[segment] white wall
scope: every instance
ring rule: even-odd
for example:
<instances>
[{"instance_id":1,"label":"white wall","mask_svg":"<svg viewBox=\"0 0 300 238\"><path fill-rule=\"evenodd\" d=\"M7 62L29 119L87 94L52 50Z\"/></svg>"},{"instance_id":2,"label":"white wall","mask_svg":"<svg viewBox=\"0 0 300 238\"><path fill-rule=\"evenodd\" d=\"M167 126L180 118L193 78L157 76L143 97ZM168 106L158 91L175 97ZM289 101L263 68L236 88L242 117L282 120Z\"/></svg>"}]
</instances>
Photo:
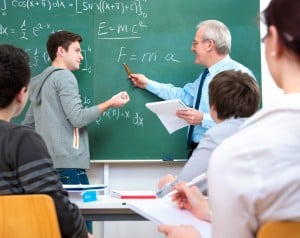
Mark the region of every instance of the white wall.
<instances>
[{"instance_id":1,"label":"white wall","mask_svg":"<svg viewBox=\"0 0 300 238\"><path fill-rule=\"evenodd\" d=\"M109 179L109 185L111 190L116 189L145 189L156 190L156 185L159 178L167 173L177 174L183 164L182 162L152 162L154 163L146 162L137 162L133 163L114 163L108 164L109 170L105 169L103 164L99 163L92 163L91 168L88 172L92 183L102 183L108 181L104 181L104 171L110 171L107 175ZM148 238L161 238L165 236L157 232L156 228L157 227L150 222L144 221L139 222L133 221L131 222L94 222L94 234L96 238L113 238L120 237L141 238L139 237ZM264 54L264 44L261 45L262 53L262 76L263 106L267 105L277 98L278 95L282 94L281 90L278 89L274 83L271 77L266 64ZM260 5L261 9L265 9L270 0L261 0ZM261 24L261 34L263 37L266 31L265 26Z\"/></svg>"},{"instance_id":2,"label":"white wall","mask_svg":"<svg viewBox=\"0 0 300 238\"><path fill-rule=\"evenodd\" d=\"M282 91L277 87L272 79L268 69L264 54L265 47L264 44L261 44L261 63L262 83L262 90L263 94L262 96L263 102L263 106L267 106L268 105L278 97L278 95L282 94ZM261 11L265 9L269 3L271 1L269 0L261 0L260 3L260 7ZM267 31L265 25L261 23L260 25L261 33L261 37L265 36L265 35Z\"/></svg>"}]
</instances>

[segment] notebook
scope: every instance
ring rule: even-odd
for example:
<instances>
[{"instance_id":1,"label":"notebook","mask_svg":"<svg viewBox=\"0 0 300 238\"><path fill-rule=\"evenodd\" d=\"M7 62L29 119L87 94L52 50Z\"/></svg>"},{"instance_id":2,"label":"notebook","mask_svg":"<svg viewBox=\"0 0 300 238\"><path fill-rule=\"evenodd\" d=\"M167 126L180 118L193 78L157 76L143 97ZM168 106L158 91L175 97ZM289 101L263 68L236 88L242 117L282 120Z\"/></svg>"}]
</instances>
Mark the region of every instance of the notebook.
<instances>
[{"instance_id":1,"label":"notebook","mask_svg":"<svg viewBox=\"0 0 300 238\"><path fill-rule=\"evenodd\" d=\"M175 99L173 100L160 101L158 102L146 103L146 107L150 110L155 113L165 127L169 133L172 133L177 130L187 126L189 125L186 121L176 116L176 111L179 110L186 110L190 109L179 99Z\"/></svg>"},{"instance_id":2,"label":"notebook","mask_svg":"<svg viewBox=\"0 0 300 238\"><path fill-rule=\"evenodd\" d=\"M197 229L200 234L202 238L211 238L211 223L196 218L193 214L186 210L179 209L175 203L171 201L171 198L158 198L160 199L146 200L141 200L131 201L127 202L127 206L134 211L149 220L157 224L182 225L193 225Z\"/></svg>"}]
</instances>

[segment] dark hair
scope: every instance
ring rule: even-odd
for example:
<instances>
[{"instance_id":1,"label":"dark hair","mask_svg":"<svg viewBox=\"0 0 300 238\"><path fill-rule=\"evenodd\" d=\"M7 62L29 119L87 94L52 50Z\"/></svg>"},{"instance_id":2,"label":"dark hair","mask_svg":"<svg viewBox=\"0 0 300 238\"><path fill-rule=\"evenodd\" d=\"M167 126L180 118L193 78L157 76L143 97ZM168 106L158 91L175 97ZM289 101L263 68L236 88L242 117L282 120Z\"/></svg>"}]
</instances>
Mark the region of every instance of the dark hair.
<instances>
[{"instance_id":1,"label":"dark hair","mask_svg":"<svg viewBox=\"0 0 300 238\"><path fill-rule=\"evenodd\" d=\"M83 39L82 38L79 34L74 33L67 31L59 31L50 35L47 42L47 48L48 54L52 62L56 58L56 54L59 47L63 47L67 52L69 47L73 42L77 42L81 43Z\"/></svg>"},{"instance_id":2,"label":"dark hair","mask_svg":"<svg viewBox=\"0 0 300 238\"><path fill-rule=\"evenodd\" d=\"M31 73L29 65L29 57L27 53L20 48L17 48L11 45L3 44L0 47L0 108L4 108L8 106L23 87L28 87L29 81L30 81Z\"/></svg>"},{"instance_id":3,"label":"dark hair","mask_svg":"<svg viewBox=\"0 0 300 238\"><path fill-rule=\"evenodd\" d=\"M210 106L214 105L219 119L224 120L232 117L236 118L243 117L248 117L255 113L259 107L260 101L260 92L259 87L255 80L248 74L240 71L228 70L217 74L212 80L209 85L209 102Z\"/></svg>"},{"instance_id":4,"label":"dark hair","mask_svg":"<svg viewBox=\"0 0 300 238\"><path fill-rule=\"evenodd\" d=\"M262 20L268 27L273 25L277 28L280 42L287 48L294 52L296 55L300 56L300 32L299 28L300 24L300 16L299 12L300 8L300 1L294 0L272 0L268 6L262 13Z\"/></svg>"}]
</instances>

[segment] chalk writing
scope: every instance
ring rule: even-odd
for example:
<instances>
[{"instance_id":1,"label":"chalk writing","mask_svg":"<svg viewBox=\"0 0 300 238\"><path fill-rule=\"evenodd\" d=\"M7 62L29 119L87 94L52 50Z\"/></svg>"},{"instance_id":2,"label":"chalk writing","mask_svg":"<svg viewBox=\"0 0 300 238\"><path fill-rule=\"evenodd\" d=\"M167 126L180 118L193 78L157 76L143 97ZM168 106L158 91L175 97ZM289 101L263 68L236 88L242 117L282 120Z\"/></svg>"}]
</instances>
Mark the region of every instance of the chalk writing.
<instances>
[{"instance_id":1,"label":"chalk writing","mask_svg":"<svg viewBox=\"0 0 300 238\"><path fill-rule=\"evenodd\" d=\"M96 121L97 125L99 125L105 121L108 120L115 120L117 121L123 119L123 120L127 120L137 127L143 127L144 125L144 120L140 113L137 112L133 113L129 110L117 108L110 108L101 115Z\"/></svg>"},{"instance_id":2,"label":"chalk writing","mask_svg":"<svg viewBox=\"0 0 300 238\"><path fill-rule=\"evenodd\" d=\"M45 67L49 65L50 65L51 62L48 54L47 51L38 49L39 48L26 48L25 50L29 55L31 60L30 61L30 67L32 68L36 68L41 66L42 65ZM80 70L83 71L84 71L90 74L92 73L92 67L88 62L88 58L87 54L89 53L92 54L91 48L89 46L87 50L83 49L82 50L81 52L83 56L83 61L81 61L81 65Z\"/></svg>"},{"instance_id":3,"label":"chalk writing","mask_svg":"<svg viewBox=\"0 0 300 238\"><path fill-rule=\"evenodd\" d=\"M136 61L146 62L150 63L155 62L160 59L160 60L176 62L177 63L181 63L181 61L175 58L175 54L173 53L168 53L159 58L160 54L154 51L149 52L145 52L139 55L135 54L129 53L126 50L127 47L123 46L121 47L120 48L119 53L117 57L117 62Z\"/></svg>"},{"instance_id":4,"label":"chalk writing","mask_svg":"<svg viewBox=\"0 0 300 238\"><path fill-rule=\"evenodd\" d=\"M21 40L29 41L32 37L38 38L41 32L42 31L47 33L52 30L50 24L48 23L44 23L38 22L34 24L30 25L26 19L23 19L22 22L18 23L15 27L10 27L7 25L0 24L0 37L8 37L11 35L15 36L13 37L17 37Z\"/></svg>"},{"instance_id":5,"label":"chalk writing","mask_svg":"<svg viewBox=\"0 0 300 238\"><path fill-rule=\"evenodd\" d=\"M103 21L99 23L98 27L97 36L98 34L98 39L126 39L141 38L141 35L139 35L140 31L140 29L149 27L142 21L139 21L138 23L130 25L128 24L118 24L114 26L108 25L108 23ZM111 33L115 33L115 35L106 36ZM124 35L122 37L121 33L122 34Z\"/></svg>"},{"instance_id":6,"label":"chalk writing","mask_svg":"<svg viewBox=\"0 0 300 238\"><path fill-rule=\"evenodd\" d=\"M114 11L114 12L122 14L125 14L126 12L133 13L144 18L146 18L148 14L144 12L142 2L147 2L147 0L136 0L131 3L124 3L123 1L119 2L113 2L113 3L103 0L98 1L100 2L95 2L81 1L80 3L76 1L76 12L78 13L82 13L86 11L93 10L95 10L101 13L105 13Z\"/></svg>"},{"instance_id":7,"label":"chalk writing","mask_svg":"<svg viewBox=\"0 0 300 238\"><path fill-rule=\"evenodd\" d=\"M7 15L8 8L29 10L34 9L44 9L49 11L62 10L67 10L71 9L75 13L81 14L90 12L94 12L102 14L113 12L118 14L133 13L140 17L146 18L148 14L143 9L143 3L147 3L147 0L135 0L129 3L125 3L124 1L116 1L114 2L102 0L95 1L73 0L74 1L58 0L1 0L0 5L1 15Z\"/></svg>"}]
</instances>

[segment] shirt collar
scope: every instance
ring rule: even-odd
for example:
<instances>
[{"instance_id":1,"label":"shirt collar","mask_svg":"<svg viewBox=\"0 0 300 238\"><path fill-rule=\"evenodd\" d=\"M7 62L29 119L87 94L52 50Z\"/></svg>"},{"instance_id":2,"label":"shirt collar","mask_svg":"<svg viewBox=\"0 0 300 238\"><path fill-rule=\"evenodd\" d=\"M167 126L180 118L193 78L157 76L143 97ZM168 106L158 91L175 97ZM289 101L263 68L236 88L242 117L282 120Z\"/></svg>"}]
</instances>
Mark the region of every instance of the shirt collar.
<instances>
[{"instance_id":1,"label":"shirt collar","mask_svg":"<svg viewBox=\"0 0 300 238\"><path fill-rule=\"evenodd\" d=\"M229 55L226 56L221 60L210 67L208 68L209 72L211 75L215 75L222 70L225 65L230 61L231 61L231 59Z\"/></svg>"}]
</instances>

